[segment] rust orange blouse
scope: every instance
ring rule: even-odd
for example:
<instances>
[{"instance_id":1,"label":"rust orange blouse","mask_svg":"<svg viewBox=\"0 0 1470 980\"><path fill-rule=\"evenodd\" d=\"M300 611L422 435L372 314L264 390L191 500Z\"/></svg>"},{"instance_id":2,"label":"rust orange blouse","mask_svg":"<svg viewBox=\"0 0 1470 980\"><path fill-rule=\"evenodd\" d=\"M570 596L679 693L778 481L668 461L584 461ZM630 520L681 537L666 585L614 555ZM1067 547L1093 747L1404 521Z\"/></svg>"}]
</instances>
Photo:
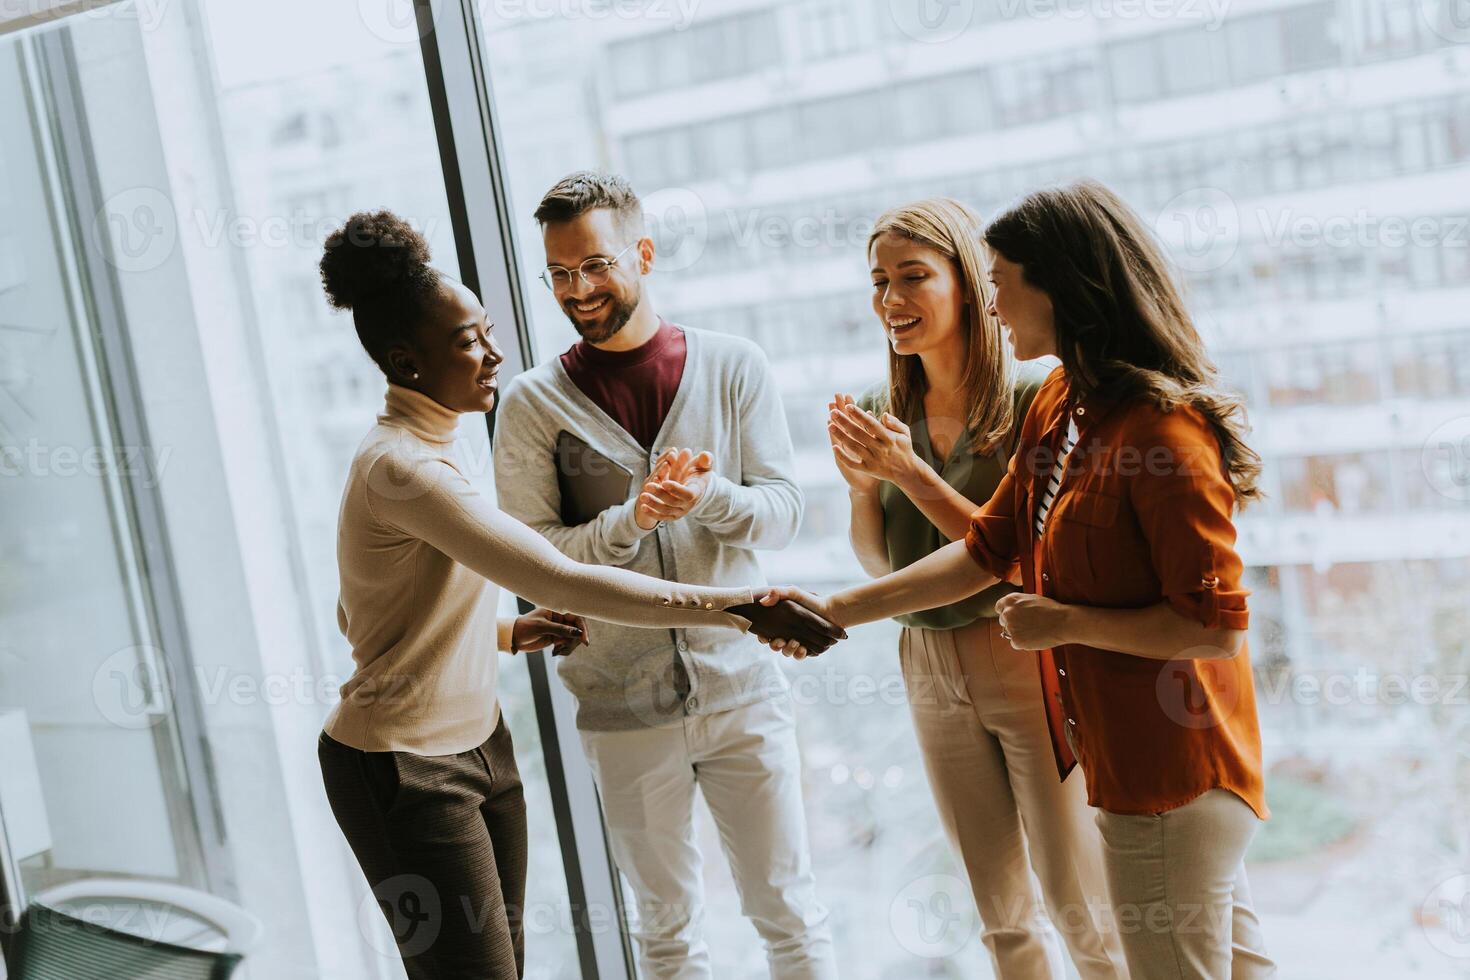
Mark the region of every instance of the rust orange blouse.
<instances>
[{"instance_id":1,"label":"rust orange blouse","mask_svg":"<svg viewBox=\"0 0 1470 980\"><path fill-rule=\"evenodd\" d=\"M1019 564L1024 590L1069 604L1138 609L1165 601L1181 613L1212 627L1243 629L1247 626L1246 590L1241 585L1242 563L1234 549L1233 492L1222 466L1219 445L1204 415L1187 406L1166 413L1143 399L1112 401L1099 394L1075 401L1061 367L1055 369L1035 397L1008 472L992 498L974 513L966 540L971 557L995 575L1010 579ZM1054 752L1062 775L1081 762L1091 805L1119 814L1154 814L1182 806L1214 787L1232 790L1265 819L1260 737L1251 667L1246 647L1230 660L1190 659L1187 650L1174 660L1162 661L1077 645L1065 645L1038 656ZM1034 531L1036 505L1052 474L1070 415L1080 436L1069 459L1040 541Z\"/></svg>"}]
</instances>

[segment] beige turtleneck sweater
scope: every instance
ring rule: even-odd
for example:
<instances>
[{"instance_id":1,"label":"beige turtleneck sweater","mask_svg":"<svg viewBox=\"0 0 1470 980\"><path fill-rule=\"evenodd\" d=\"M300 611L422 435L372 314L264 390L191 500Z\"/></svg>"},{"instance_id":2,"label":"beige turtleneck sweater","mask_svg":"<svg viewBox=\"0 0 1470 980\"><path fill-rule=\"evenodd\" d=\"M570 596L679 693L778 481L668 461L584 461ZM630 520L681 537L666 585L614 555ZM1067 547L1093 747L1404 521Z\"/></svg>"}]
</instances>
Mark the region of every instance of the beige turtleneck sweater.
<instances>
[{"instance_id":1,"label":"beige turtleneck sweater","mask_svg":"<svg viewBox=\"0 0 1470 980\"><path fill-rule=\"evenodd\" d=\"M339 626L351 645L356 666L324 726L328 736L363 751L404 751L424 755L445 755L470 750L485 741L497 725L497 585L540 606L619 624L659 628L721 625L745 631L750 622L722 609L754 600L750 588L706 588L667 582L621 569L580 564L566 557L541 536L501 511L465 477L454 444L459 415L419 392L389 384L384 413L354 455L338 518Z\"/></svg>"}]
</instances>

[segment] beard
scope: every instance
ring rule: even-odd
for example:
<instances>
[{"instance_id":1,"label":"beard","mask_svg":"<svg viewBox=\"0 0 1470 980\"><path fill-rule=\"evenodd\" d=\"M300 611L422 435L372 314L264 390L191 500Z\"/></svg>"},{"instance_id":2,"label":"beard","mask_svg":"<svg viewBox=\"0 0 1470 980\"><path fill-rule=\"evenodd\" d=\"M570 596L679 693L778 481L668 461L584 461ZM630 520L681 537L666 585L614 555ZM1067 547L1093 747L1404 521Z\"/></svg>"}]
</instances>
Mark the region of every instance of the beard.
<instances>
[{"instance_id":1,"label":"beard","mask_svg":"<svg viewBox=\"0 0 1470 980\"><path fill-rule=\"evenodd\" d=\"M602 321L595 323L586 323L575 312L575 301L568 301L564 306L564 311L580 336L589 343L596 344L604 343L619 333L629 321L641 301L641 284L636 292L630 299L621 299L613 294L608 294L608 308Z\"/></svg>"}]
</instances>

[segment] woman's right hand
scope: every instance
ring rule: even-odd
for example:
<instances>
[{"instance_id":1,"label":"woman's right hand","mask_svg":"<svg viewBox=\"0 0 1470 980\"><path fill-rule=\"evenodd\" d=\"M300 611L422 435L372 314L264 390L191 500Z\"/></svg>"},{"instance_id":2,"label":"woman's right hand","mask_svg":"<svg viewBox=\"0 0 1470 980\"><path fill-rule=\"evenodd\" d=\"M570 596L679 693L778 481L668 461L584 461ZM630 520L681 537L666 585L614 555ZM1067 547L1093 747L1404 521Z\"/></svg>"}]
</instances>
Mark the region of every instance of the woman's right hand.
<instances>
[{"instance_id":1,"label":"woman's right hand","mask_svg":"<svg viewBox=\"0 0 1470 980\"><path fill-rule=\"evenodd\" d=\"M858 461L850 456L839 444L833 425L829 422L828 429L834 460L841 475L852 491L867 494L876 493L881 481L859 468ZM851 396L838 393L828 405L829 412L834 412L855 403Z\"/></svg>"},{"instance_id":2,"label":"woman's right hand","mask_svg":"<svg viewBox=\"0 0 1470 980\"><path fill-rule=\"evenodd\" d=\"M789 601L804 607L842 631L844 639L847 633L834 614L835 605L830 596L820 596L796 587L783 586L769 588L757 599L762 606L773 606L783 601ZM808 655L823 652L820 650L812 650L792 639L781 637L764 637L770 648L794 659L803 659Z\"/></svg>"}]
</instances>

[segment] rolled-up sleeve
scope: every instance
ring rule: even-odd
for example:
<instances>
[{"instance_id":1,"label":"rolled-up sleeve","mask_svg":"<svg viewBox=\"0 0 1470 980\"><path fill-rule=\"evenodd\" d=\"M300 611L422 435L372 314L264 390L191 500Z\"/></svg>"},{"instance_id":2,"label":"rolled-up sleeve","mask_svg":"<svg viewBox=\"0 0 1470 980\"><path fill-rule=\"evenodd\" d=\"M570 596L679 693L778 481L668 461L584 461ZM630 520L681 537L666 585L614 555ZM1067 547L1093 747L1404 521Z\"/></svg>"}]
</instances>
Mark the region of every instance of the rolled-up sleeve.
<instances>
[{"instance_id":1,"label":"rolled-up sleeve","mask_svg":"<svg viewBox=\"0 0 1470 980\"><path fill-rule=\"evenodd\" d=\"M1195 410L1182 407L1168 413L1159 413L1139 428L1137 445L1144 463L1128 482L1131 502L1146 541L1164 599L1178 612L1211 628L1246 630L1248 626L1247 590L1242 586L1243 563L1235 549L1234 490L1223 470L1218 442L1208 422Z\"/></svg>"},{"instance_id":2,"label":"rolled-up sleeve","mask_svg":"<svg viewBox=\"0 0 1470 980\"><path fill-rule=\"evenodd\" d=\"M1019 484L1017 475L1019 452L1012 456L1007 472L988 501L975 510L970 519L970 526L965 538L967 550L977 564L1002 580L1012 580L1019 566L1019 547L1017 531L1016 495Z\"/></svg>"}]
</instances>

